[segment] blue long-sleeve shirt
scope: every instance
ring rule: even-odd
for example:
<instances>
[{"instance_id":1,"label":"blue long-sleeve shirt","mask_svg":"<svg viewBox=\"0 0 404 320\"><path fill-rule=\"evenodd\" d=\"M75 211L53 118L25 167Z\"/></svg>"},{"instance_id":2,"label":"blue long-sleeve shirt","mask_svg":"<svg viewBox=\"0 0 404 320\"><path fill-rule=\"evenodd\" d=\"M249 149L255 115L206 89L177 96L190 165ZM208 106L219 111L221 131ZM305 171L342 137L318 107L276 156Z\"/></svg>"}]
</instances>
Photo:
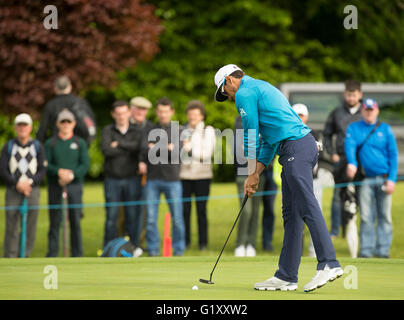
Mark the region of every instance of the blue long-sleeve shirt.
<instances>
[{"instance_id":1,"label":"blue long-sleeve shirt","mask_svg":"<svg viewBox=\"0 0 404 320\"><path fill-rule=\"evenodd\" d=\"M303 123L299 117L293 110L285 96L276 88L270 84L264 81L255 79L246 75L241 80L240 86L235 96L235 101L237 109L241 117L244 130L244 151L247 159L255 159L267 166L272 160L276 152L281 141L288 140L296 140L302 138L312 130ZM261 146L259 137L261 135Z\"/></svg>"},{"instance_id":2,"label":"blue long-sleeve shirt","mask_svg":"<svg viewBox=\"0 0 404 320\"><path fill-rule=\"evenodd\" d=\"M394 182L397 180L398 164L398 151L395 136L390 126L385 123L381 123L377 129L372 134L362 147L359 153L359 159L362 167L367 177L372 177L386 174L388 175L387 179ZM345 150L347 163L358 166L356 155L357 148L364 142L370 131L374 128L375 124L369 124L362 120L350 124L347 128L345 142Z\"/></svg>"}]
</instances>

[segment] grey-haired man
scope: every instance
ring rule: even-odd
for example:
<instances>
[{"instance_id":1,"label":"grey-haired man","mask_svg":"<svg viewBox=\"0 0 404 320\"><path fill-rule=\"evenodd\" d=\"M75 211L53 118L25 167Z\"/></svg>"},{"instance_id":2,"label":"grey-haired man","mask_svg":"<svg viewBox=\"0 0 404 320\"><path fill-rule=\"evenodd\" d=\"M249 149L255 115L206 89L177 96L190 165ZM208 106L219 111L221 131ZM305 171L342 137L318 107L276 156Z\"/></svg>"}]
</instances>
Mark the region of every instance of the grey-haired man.
<instances>
[{"instance_id":1,"label":"grey-haired man","mask_svg":"<svg viewBox=\"0 0 404 320\"><path fill-rule=\"evenodd\" d=\"M40 190L39 185L45 176L46 170L46 160L45 151L42 145L36 140L31 139L30 135L32 131L32 119L28 114L24 113L19 115L15 118L14 129L16 133L16 138L8 141L4 146L1 153L0 164L0 174L7 187L6 192L6 206L15 208L6 210L6 225L4 245L4 257L13 258L20 256L19 247L19 226L21 219L21 214L18 207L21 206L25 198L29 207L27 218L26 233L26 241L25 256L28 257L33 249L35 240L38 211L36 207L39 203Z\"/></svg>"}]
</instances>

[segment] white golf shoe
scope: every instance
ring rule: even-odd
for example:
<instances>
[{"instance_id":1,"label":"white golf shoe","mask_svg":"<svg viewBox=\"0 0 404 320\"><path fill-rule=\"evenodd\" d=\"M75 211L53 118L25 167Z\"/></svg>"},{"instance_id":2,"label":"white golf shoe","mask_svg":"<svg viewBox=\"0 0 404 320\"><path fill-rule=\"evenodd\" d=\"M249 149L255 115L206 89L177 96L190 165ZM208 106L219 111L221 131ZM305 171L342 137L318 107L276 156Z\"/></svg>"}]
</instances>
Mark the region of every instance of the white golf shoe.
<instances>
[{"instance_id":1,"label":"white golf shoe","mask_svg":"<svg viewBox=\"0 0 404 320\"><path fill-rule=\"evenodd\" d=\"M262 291L265 290L276 291L274 290L289 291L293 291L297 289L297 283L294 283L282 280L274 276L273 278L268 279L263 282L257 283L254 285L254 289Z\"/></svg>"},{"instance_id":2,"label":"white golf shoe","mask_svg":"<svg viewBox=\"0 0 404 320\"><path fill-rule=\"evenodd\" d=\"M309 292L314 290L323 286L328 282L334 281L336 279L342 276L344 272L342 268L340 267L330 269L327 264L326 267L322 270L317 270L316 274L311 281L304 286L304 290L305 292Z\"/></svg>"},{"instance_id":3,"label":"white golf shoe","mask_svg":"<svg viewBox=\"0 0 404 320\"><path fill-rule=\"evenodd\" d=\"M235 257L245 257L246 255L246 247L243 245L239 245L241 246L236 247L234 253Z\"/></svg>"},{"instance_id":4,"label":"white golf shoe","mask_svg":"<svg viewBox=\"0 0 404 320\"><path fill-rule=\"evenodd\" d=\"M251 245L249 245L251 244L247 245L245 250L247 258L248 257L254 257L256 256L256 252L255 248Z\"/></svg>"}]
</instances>

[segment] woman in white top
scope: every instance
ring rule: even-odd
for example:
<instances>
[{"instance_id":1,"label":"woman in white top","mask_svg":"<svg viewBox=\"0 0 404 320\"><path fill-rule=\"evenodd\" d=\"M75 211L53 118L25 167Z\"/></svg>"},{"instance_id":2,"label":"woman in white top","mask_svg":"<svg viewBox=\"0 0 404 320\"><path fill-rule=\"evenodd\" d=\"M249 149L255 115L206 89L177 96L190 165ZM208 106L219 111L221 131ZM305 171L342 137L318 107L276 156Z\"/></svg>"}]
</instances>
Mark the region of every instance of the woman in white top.
<instances>
[{"instance_id":1,"label":"woman in white top","mask_svg":"<svg viewBox=\"0 0 404 320\"><path fill-rule=\"evenodd\" d=\"M186 246L189 247L191 241L190 232L191 197L195 194L198 220L198 224L199 246L200 250L204 250L208 242L208 226L206 210L207 200L209 193L211 180L213 176L212 165L212 158L215 146L215 132L213 127L204 125L205 111L203 103L198 100L192 100L187 105L186 111L188 122L182 134L183 146L181 153L181 162L180 179L182 180L184 201L183 206Z\"/></svg>"}]
</instances>

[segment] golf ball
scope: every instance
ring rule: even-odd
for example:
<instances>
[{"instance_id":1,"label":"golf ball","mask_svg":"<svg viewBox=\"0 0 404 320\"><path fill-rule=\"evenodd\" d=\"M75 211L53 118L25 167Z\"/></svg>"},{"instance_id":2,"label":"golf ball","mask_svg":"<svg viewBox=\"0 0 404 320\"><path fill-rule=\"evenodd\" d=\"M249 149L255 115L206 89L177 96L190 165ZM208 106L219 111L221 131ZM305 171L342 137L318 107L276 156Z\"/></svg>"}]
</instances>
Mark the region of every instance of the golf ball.
<instances>
[{"instance_id":1,"label":"golf ball","mask_svg":"<svg viewBox=\"0 0 404 320\"><path fill-rule=\"evenodd\" d=\"M198 290L198 286L194 285L192 288L192 290Z\"/></svg>"}]
</instances>

